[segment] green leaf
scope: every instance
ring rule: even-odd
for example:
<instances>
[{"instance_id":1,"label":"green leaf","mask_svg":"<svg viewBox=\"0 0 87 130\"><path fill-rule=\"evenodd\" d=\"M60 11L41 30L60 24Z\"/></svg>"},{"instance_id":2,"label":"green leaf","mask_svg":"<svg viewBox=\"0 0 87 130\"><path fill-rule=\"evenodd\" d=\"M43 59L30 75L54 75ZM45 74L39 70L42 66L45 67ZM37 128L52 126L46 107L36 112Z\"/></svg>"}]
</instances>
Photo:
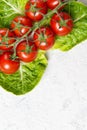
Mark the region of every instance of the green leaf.
<instances>
[{"instance_id":1,"label":"green leaf","mask_svg":"<svg viewBox=\"0 0 87 130\"><path fill-rule=\"evenodd\" d=\"M24 15L24 11L25 5L28 0L0 0L0 27L9 27L10 24L13 18L18 15Z\"/></svg>"},{"instance_id":2,"label":"green leaf","mask_svg":"<svg viewBox=\"0 0 87 130\"><path fill-rule=\"evenodd\" d=\"M38 57L37 57L35 61L28 63L21 63L20 69L16 73L11 75L7 75L1 72L0 73L0 83L1 87L2 87L8 91L13 93L17 95L25 94L26 93L32 90L37 84L40 80L46 68L47 64L47 60L44 54L44 51L39 51ZM0 0L0 27L9 27L12 20L15 16L20 15L24 15L24 13L25 5L28 0Z\"/></svg>"},{"instance_id":3,"label":"green leaf","mask_svg":"<svg viewBox=\"0 0 87 130\"><path fill-rule=\"evenodd\" d=\"M28 63L22 63L20 67L19 71L14 74L10 75L7 75L1 72L0 73L0 83L1 87L2 87L8 91L13 93L17 95L25 94L26 93L32 90L37 84L40 80L46 68L47 64L47 60L43 53L42 52L40 53L39 54L36 60L32 62Z\"/></svg>"},{"instance_id":4,"label":"green leaf","mask_svg":"<svg viewBox=\"0 0 87 130\"><path fill-rule=\"evenodd\" d=\"M65 51L69 50L76 45L83 41L87 39L87 6L80 2L68 2L70 3L66 6L65 11L69 13L70 13L70 14L74 21L74 27L71 33L65 36L56 36L55 45L54 43L53 49L59 49L63 51Z\"/></svg>"}]
</instances>

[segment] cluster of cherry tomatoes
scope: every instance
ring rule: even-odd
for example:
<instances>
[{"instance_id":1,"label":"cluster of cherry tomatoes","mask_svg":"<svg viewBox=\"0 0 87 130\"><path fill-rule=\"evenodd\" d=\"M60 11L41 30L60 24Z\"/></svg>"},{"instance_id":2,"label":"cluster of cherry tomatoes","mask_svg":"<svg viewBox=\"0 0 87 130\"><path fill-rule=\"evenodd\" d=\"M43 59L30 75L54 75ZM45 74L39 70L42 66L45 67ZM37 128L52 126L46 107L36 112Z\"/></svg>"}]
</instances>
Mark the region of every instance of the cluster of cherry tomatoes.
<instances>
[{"instance_id":1,"label":"cluster of cherry tomatoes","mask_svg":"<svg viewBox=\"0 0 87 130\"><path fill-rule=\"evenodd\" d=\"M5 28L1 28L0 31L0 71L6 74L12 74L16 72L19 68L20 66L20 62L30 62L34 60L37 56L38 52L38 49L45 50L47 50L53 46L55 41L55 37L56 35L61 36L68 35L66 34L70 33L73 27L73 21L68 13L62 11L64 0L30 0L26 3L25 10L25 16L16 16L11 23L10 28L11 29ZM49 14L49 12L53 12L53 14L50 21L50 25L48 26L39 27L39 25L40 21L44 19L44 17L48 16ZM35 26L37 23L37 28L34 28L34 24Z\"/></svg>"}]
</instances>

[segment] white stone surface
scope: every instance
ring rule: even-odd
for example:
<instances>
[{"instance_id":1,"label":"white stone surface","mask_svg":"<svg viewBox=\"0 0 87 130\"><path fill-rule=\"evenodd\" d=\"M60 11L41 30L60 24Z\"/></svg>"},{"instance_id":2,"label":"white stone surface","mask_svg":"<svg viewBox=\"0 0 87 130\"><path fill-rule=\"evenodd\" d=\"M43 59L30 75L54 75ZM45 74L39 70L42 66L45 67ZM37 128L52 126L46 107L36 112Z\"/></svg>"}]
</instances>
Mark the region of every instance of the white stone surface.
<instances>
[{"instance_id":1,"label":"white stone surface","mask_svg":"<svg viewBox=\"0 0 87 130\"><path fill-rule=\"evenodd\" d=\"M71 50L67 52L62 52L58 50L56 51L49 52L49 63L46 71L41 81L34 90L27 94L23 96L16 96L12 94L7 92L1 88L0 89L0 130L87 130L87 41L86 41L81 44L75 47Z\"/></svg>"},{"instance_id":2,"label":"white stone surface","mask_svg":"<svg viewBox=\"0 0 87 130\"><path fill-rule=\"evenodd\" d=\"M86 4L87 4L87 0L77 0Z\"/></svg>"}]
</instances>

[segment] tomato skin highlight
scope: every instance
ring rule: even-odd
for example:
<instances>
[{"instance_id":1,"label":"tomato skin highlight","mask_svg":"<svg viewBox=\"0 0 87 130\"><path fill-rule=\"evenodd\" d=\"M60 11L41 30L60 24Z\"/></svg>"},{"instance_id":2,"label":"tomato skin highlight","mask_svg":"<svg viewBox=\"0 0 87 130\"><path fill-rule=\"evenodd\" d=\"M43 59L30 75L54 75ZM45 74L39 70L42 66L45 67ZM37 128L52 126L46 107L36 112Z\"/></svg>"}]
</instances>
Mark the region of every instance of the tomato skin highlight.
<instances>
[{"instance_id":1,"label":"tomato skin highlight","mask_svg":"<svg viewBox=\"0 0 87 130\"><path fill-rule=\"evenodd\" d=\"M18 70L20 65L20 61L18 59L12 60L11 59L12 52L4 52L4 53L0 55L0 69L3 73L8 74L13 74Z\"/></svg>"},{"instance_id":2,"label":"tomato skin highlight","mask_svg":"<svg viewBox=\"0 0 87 130\"><path fill-rule=\"evenodd\" d=\"M29 0L26 5L25 8L26 13L25 11L26 16L27 16L33 21L40 21L43 17L44 14L46 14L48 9L47 8L47 4L48 3L44 2L44 0ZM31 9L31 6L35 8L33 9ZM42 14L43 14L43 15L42 16Z\"/></svg>"},{"instance_id":3,"label":"tomato skin highlight","mask_svg":"<svg viewBox=\"0 0 87 130\"><path fill-rule=\"evenodd\" d=\"M11 24L11 27L16 35L16 36L20 37L27 33L29 30L31 26L32 28L32 22L28 17L24 16L18 16L14 18Z\"/></svg>"},{"instance_id":4,"label":"tomato skin highlight","mask_svg":"<svg viewBox=\"0 0 87 130\"><path fill-rule=\"evenodd\" d=\"M37 58L38 51L36 45L32 42L28 42L28 43L25 41L20 42L17 46L16 51L17 51L17 55L21 61L22 60L24 62L30 62L34 60L35 60L36 56ZM27 49L31 49L31 51L26 52L27 48L28 46L29 48Z\"/></svg>"},{"instance_id":5,"label":"tomato skin highlight","mask_svg":"<svg viewBox=\"0 0 87 130\"><path fill-rule=\"evenodd\" d=\"M50 27L42 27L38 29L37 29L35 33L34 34L34 41L37 47L42 50L47 50L51 48L54 44L55 38L54 34ZM41 36L39 35L43 35L44 37L42 41L40 38ZM45 38L45 39L44 40L44 38Z\"/></svg>"},{"instance_id":6,"label":"tomato skin highlight","mask_svg":"<svg viewBox=\"0 0 87 130\"><path fill-rule=\"evenodd\" d=\"M1 45L0 46L0 50L5 50L5 51L10 50L14 47L12 46L8 46L14 43L15 41L15 35L12 31L7 28L0 28L0 41ZM6 39L7 39L7 40L6 41ZM7 44L9 45L6 45Z\"/></svg>"},{"instance_id":7,"label":"tomato skin highlight","mask_svg":"<svg viewBox=\"0 0 87 130\"><path fill-rule=\"evenodd\" d=\"M50 23L51 27L55 33L56 34L59 36L64 36L68 34L72 31L73 25L73 21L68 13L65 12L61 12L61 14L60 12L58 16L58 14L54 14L52 18L51 19ZM64 24L61 24L61 22L64 22ZM62 19L62 20L61 21L61 19Z\"/></svg>"}]
</instances>

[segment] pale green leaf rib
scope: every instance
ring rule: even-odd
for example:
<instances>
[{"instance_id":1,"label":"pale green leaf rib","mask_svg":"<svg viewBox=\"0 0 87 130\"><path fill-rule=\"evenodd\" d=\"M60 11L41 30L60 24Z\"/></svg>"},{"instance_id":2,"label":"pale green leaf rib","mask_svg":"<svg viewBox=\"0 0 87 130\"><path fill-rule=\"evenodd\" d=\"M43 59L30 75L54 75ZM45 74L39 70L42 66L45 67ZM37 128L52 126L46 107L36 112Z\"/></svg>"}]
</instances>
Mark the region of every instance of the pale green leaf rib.
<instances>
[{"instance_id":1,"label":"pale green leaf rib","mask_svg":"<svg viewBox=\"0 0 87 130\"><path fill-rule=\"evenodd\" d=\"M0 0L0 26L3 27L9 27L11 22L14 18L15 17L18 15L24 15L25 11L24 13L25 7L25 5L28 0Z\"/></svg>"},{"instance_id":2,"label":"pale green leaf rib","mask_svg":"<svg viewBox=\"0 0 87 130\"><path fill-rule=\"evenodd\" d=\"M22 13L19 9L12 5L13 4L9 2L11 1L3 0L1 1L5 2L11 9L12 7L13 11L19 14L23 14Z\"/></svg>"}]
</instances>

